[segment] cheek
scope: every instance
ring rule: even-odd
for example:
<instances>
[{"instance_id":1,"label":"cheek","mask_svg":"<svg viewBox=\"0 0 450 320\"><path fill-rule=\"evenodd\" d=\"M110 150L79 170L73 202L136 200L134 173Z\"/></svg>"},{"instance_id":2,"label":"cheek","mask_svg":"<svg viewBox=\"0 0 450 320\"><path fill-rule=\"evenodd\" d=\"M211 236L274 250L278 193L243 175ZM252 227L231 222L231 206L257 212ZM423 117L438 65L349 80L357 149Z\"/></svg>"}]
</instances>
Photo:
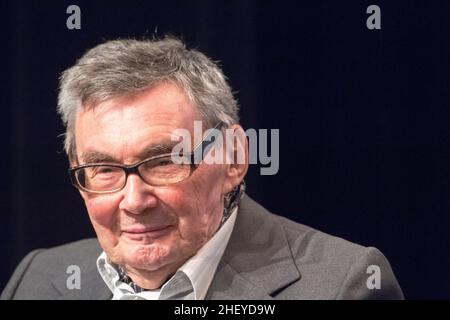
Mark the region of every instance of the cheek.
<instances>
[{"instance_id":1,"label":"cheek","mask_svg":"<svg viewBox=\"0 0 450 320\"><path fill-rule=\"evenodd\" d=\"M223 171L219 165L210 165L203 168L199 168L198 171L199 175L195 178L199 179L192 180L192 184L191 188L192 192L191 197L200 210L198 211L205 213L209 212L219 204L222 202L222 186L224 183L224 176Z\"/></svg>"},{"instance_id":2,"label":"cheek","mask_svg":"<svg viewBox=\"0 0 450 320\"><path fill-rule=\"evenodd\" d=\"M220 177L209 176L208 179L202 179L198 176L201 179L193 179L179 188L172 190L170 195L172 206L172 210L177 213L179 221L179 228L180 236L185 239L189 239L195 241L203 241L207 238L211 237L217 228L221 218L223 209L223 204L221 190Z\"/></svg>"},{"instance_id":3,"label":"cheek","mask_svg":"<svg viewBox=\"0 0 450 320\"><path fill-rule=\"evenodd\" d=\"M119 200L109 196L103 196L99 197L85 198L85 202L88 212L89 216L91 220L94 225L94 227L98 225L109 228L116 224L115 218L117 210L119 205Z\"/></svg>"}]
</instances>

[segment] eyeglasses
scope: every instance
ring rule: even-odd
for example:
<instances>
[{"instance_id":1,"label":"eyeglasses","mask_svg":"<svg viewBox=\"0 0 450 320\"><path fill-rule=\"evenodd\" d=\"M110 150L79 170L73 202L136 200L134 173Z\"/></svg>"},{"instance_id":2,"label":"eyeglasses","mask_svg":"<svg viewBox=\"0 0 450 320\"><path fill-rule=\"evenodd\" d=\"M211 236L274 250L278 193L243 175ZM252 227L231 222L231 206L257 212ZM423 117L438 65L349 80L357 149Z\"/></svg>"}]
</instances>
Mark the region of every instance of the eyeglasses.
<instances>
[{"instance_id":1,"label":"eyeglasses","mask_svg":"<svg viewBox=\"0 0 450 320\"><path fill-rule=\"evenodd\" d=\"M172 153L155 156L144 160L132 165L109 164L105 163L91 164L84 164L69 169L69 173L72 184L77 188L90 193L111 193L119 191L125 187L127 180L129 174L136 174L146 183L153 186L165 186L175 184L185 180L190 177L197 168L216 140L215 131L220 130L224 123L220 121L192 152L182 155Z\"/></svg>"}]
</instances>

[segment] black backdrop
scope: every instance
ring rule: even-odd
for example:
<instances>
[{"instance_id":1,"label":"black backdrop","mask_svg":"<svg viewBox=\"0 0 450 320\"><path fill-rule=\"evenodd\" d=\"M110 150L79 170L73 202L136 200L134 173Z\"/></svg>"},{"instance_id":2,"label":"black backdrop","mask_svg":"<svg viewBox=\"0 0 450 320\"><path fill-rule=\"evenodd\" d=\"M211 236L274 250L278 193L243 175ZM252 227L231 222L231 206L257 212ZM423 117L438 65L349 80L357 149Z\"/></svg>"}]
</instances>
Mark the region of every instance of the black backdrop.
<instances>
[{"instance_id":1,"label":"black backdrop","mask_svg":"<svg viewBox=\"0 0 450 320\"><path fill-rule=\"evenodd\" d=\"M16 1L1 1L2 65L1 81L2 151L1 162L0 289L4 286L17 263L30 249L53 246L94 235L81 199L69 182L66 172L67 164L59 135L64 129L55 111L58 74L73 63L85 50L106 39L121 37L148 37L170 33L184 38L190 46L197 47L221 63L240 102L242 123L245 128L280 128L280 170L276 176L259 176L259 166L252 165L247 181L248 193L272 211L327 232L364 245L378 247L389 259L407 298L450 298L450 166L449 31L450 1L101 1ZM366 29L366 7L371 4L380 5L382 30ZM66 9L71 3L81 7L81 30L68 30Z\"/></svg>"}]
</instances>

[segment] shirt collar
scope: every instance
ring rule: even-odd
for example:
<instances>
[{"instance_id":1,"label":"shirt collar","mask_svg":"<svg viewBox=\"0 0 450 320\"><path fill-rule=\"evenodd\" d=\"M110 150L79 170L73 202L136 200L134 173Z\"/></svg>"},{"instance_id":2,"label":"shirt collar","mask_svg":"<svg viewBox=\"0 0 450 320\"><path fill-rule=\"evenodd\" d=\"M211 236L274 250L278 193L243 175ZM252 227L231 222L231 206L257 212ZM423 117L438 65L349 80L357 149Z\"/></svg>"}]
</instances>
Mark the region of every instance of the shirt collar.
<instances>
[{"instance_id":1,"label":"shirt collar","mask_svg":"<svg viewBox=\"0 0 450 320\"><path fill-rule=\"evenodd\" d=\"M192 257L188 260L185 263L179 270L184 272L191 281L194 289L195 300L203 300L212 281L218 265L227 245L234 226L237 214L237 206L230 216L211 239Z\"/></svg>"},{"instance_id":2,"label":"shirt collar","mask_svg":"<svg viewBox=\"0 0 450 320\"><path fill-rule=\"evenodd\" d=\"M222 225L212 238L204 244L196 254L185 262L169 280L159 289L146 291L135 293L131 286L120 281L117 266L110 261L105 252L101 253L97 260L97 267L100 274L106 284L113 294L113 299L119 299L129 297L133 297L139 299L158 299L161 290L164 290L164 286L176 279L181 272L187 275L193 287L193 296L188 298L192 298L196 300L203 300L211 283L221 258L229 241L235 222L238 208L236 206L231 215Z\"/></svg>"}]
</instances>

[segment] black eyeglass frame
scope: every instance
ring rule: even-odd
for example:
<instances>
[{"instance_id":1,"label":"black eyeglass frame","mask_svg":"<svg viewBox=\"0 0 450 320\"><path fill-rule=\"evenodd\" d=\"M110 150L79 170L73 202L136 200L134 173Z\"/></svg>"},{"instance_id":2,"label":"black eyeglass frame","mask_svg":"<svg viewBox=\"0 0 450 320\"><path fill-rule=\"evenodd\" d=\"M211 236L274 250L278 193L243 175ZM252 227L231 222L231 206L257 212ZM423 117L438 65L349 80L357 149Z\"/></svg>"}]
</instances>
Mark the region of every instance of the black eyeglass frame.
<instances>
[{"instance_id":1,"label":"black eyeglass frame","mask_svg":"<svg viewBox=\"0 0 450 320\"><path fill-rule=\"evenodd\" d=\"M150 185L141 175L138 169L141 165L158 159L174 155L174 153L168 153L151 157L134 164L128 165L109 163L103 163L85 164L73 167L68 169L70 180L73 186L88 193L103 194L107 194L117 192L123 189L126 185L129 174L137 174L145 183ZM76 171L89 167L99 167L104 166L119 168L125 172L125 179L122 187L113 190L103 191L94 191L84 188L79 182L76 175ZM218 122L210 131L193 151L182 156L189 158L190 171L186 178L183 179L174 183L157 185L151 185L154 186L161 186L174 185L188 179L198 167L204 158L216 141L216 137L214 134L217 130L221 130L225 123L223 122Z\"/></svg>"}]
</instances>

